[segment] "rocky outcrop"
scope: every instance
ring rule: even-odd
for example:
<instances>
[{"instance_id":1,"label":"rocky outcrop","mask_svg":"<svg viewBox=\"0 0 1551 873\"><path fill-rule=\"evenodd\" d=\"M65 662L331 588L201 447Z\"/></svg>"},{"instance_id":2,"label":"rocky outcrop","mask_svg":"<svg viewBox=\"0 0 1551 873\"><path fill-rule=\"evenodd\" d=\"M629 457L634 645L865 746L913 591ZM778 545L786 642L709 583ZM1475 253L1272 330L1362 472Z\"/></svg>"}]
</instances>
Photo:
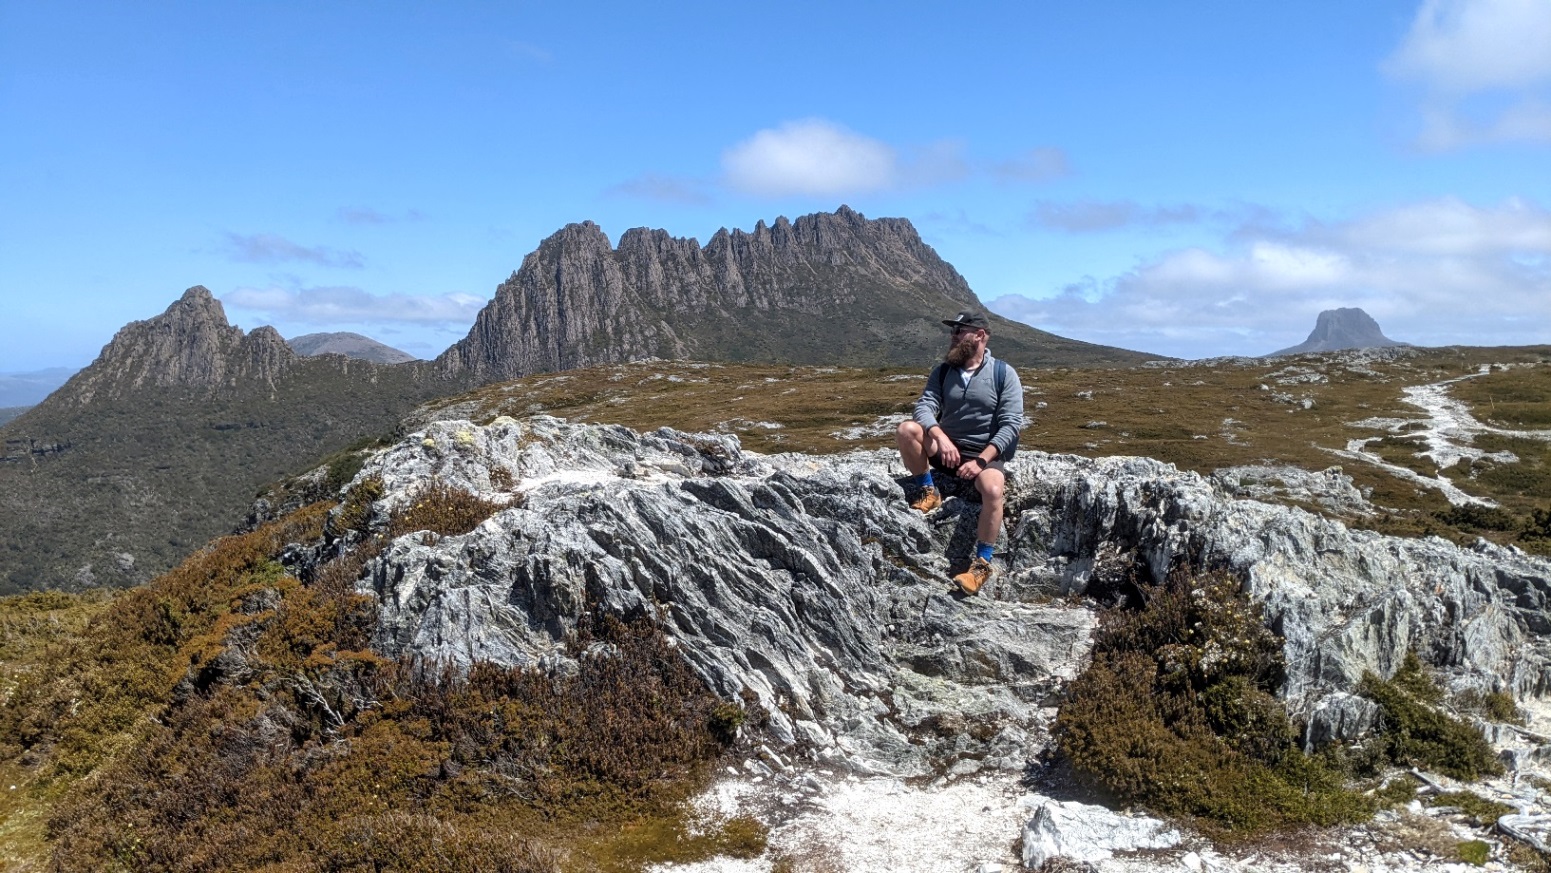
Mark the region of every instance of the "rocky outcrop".
<instances>
[{"instance_id":1,"label":"rocky outcrop","mask_svg":"<svg viewBox=\"0 0 1551 873\"><path fill-rule=\"evenodd\" d=\"M437 359L444 371L473 375L482 382L536 373L653 358L746 361L835 365L917 364L941 354L944 336L938 321L966 307L984 308L961 275L924 243L907 219L869 219L844 206L835 212L758 223L752 232L719 230L706 245L643 227L626 231L615 249L601 228L590 222L569 225L547 239L498 290L467 336ZM1018 364L1139 362L1148 356L1069 340L993 316L997 353Z\"/></svg>"},{"instance_id":2,"label":"rocky outcrop","mask_svg":"<svg viewBox=\"0 0 1551 873\"><path fill-rule=\"evenodd\" d=\"M1307 339L1301 344L1274 352L1270 356L1277 356L1316 352L1326 352L1350 349L1375 348L1405 346L1409 344L1392 340L1386 337L1375 320L1360 308L1341 308L1322 311L1318 316L1316 326Z\"/></svg>"},{"instance_id":3,"label":"rocky outcrop","mask_svg":"<svg viewBox=\"0 0 1551 873\"><path fill-rule=\"evenodd\" d=\"M563 638L590 607L648 617L662 626L715 691L726 697L759 700L774 739L859 771L914 775L960 769L1018 769L1045 729L1054 695L1082 666L1095 614L1065 595L1098 594L1128 573L1160 578L1182 562L1234 568L1285 642L1288 666L1284 697L1317 739L1349 739L1372 722L1350 697L1365 670L1389 677L1411 649L1442 670L1451 685L1539 698L1551 683L1545 600L1551 589L1551 563L1486 544L1463 550L1441 539L1409 540L1352 530L1300 510L1233 498L1210 480L1146 458L1088 459L1023 451L1013 463L1008 530L998 556L999 572L979 599L951 595L946 575L972 548L977 507L958 494L928 518L909 510L898 463L888 450L825 457L746 455L733 437L577 425L543 417L481 426L441 420L370 460L361 475L381 475L387 490L374 509L379 522L433 478L503 500L525 495L467 535L442 538L403 536L371 564L364 586L380 599L383 651L467 664L478 659L567 670Z\"/></svg>"},{"instance_id":4,"label":"rocky outcrop","mask_svg":"<svg viewBox=\"0 0 1551 873\"><path fill-rule=\"evenodd\" d=\"M327 354L336 354L351 358L384 364L397 364L417 360L414 356L365 336L351 332L328 332L308 334L292 338L286 342L297 354L306 357Z\"/></svg>"},{"instance_id":5,"label":"rocky outcrop","mask_svg":"<svg viewBox=\"0 0 1551 873\"><path fill-rule=\"evenodd\" d=\"M53 396L68 405L87 406L95 400L122 398L141 388L175 388L213 395L245 383L271 383L285 371L297 356L274 329L265 325L248 334L228 322L221 304L204 286L193 286L159 317L133 322L120 329L91 365L74 376Z\"/></svg>"}]
</instances>

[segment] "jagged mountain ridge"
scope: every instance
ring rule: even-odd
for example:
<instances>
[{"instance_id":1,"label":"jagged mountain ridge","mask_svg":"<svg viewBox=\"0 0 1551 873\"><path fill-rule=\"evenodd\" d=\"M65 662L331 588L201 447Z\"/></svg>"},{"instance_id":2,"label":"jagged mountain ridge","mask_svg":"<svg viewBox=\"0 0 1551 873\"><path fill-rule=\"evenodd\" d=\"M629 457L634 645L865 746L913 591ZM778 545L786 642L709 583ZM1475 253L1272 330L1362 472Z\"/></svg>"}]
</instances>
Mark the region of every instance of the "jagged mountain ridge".
<instances>
[{"instance_id":1,"label":"jagged mountain ridge","mask_svg":"<svg viewBox=\"0 0 1551 873\"><path fill-rule=\"evenodd\" d=\"M1314 329L1303 343L1271 353L1270 357L1304 353L1337 351L1351 349L1391 347L1410 345L1386 337L1375 320L1360 308L1340 308L1322 311L1319 315Z\"/></svg>"},{"instance_id":2,"label":"jagged mountain ridge","mask_svg":"<svg viewBox=\"0 0 1551 873\"><path fill-rule=\"evenodd\" d=\"M706 245L645 227L626 231L614 248L601 228L591 222L569 225L545 240L501 286L468 335L436 360L446 373L472 373L480 382L513 378L534 373L653 358L866 366L922 363L940 355L944 339L939 320L963 308L985 309L961 275L924 242L908 219L869 219L843 205L838 211L756 224L753 232L719 230ZM1018 365L1136 364L1153 356L1070 340L992 315L993 351Z\"/></svg>"},{"instance_id":3,"label":"jagged mountain ridge","mask_svg":"<svg viewBox=\"0 0 1551 873\"><path fill-rule=\"evenodd\" d=\"M333 354L385 364L397 364L417 360L414 356L366 336L351 332L323 332L303 335L289 339L288 344L297 354L308 357L324 354Z\"/></svg>"},{"instance_id":4,"label":"jagged mountain ridge","mask_svg":"<svg viewBox=\"0 0 1551 873\"><path fill-rule=\"evenodd\" d=\"M366 436L390 432L415 404L469 386L420 362L389 366L333 355L303 357L294 352L271 326L246 333L228 322L222 305L203 286L194 286L158 316L125 325L105 347L97 359L42 402L0 428L0 554L0 595L36 589L136 585L169 568L191 549L236 527L255 489Z\"/></svg>"}]
</instances>

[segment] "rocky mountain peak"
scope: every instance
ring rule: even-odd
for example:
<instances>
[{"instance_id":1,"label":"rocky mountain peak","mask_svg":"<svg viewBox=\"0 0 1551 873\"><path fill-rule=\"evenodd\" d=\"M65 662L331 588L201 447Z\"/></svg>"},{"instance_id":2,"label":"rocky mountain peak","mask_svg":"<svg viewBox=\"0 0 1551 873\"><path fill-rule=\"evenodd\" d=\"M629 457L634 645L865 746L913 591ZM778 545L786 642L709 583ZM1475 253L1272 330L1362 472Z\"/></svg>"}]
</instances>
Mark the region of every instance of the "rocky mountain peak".
<instances>
[{"instance_id":1,"label":"rocky mountain peak","mask_svg":"<svg viewBox=\"0 0 1551 873\"><path fill-rule=\"evenodd\" d=\"M1316 326L1304 343L1272 353L1276 356L1312 352L1324 352L1348 349L1404 346L1408 344L1389 339L1384 335L1377 322L1362 309L1353 307L1322 311L1318 316Z\"/></svg>"},{"instance_id":2,"label":"rocky mountain peak","mask_svg":"<svg viewBox=\"0 0 1551 873\"><path fill-rule=\"evenodd\" d=\"M266 326L247 334L227 321L223 306L203 285L189 288L158 317L129 323L105 346L94 363L83 370L50 399L71 405L87 405L95 398L120 395L142 387L183 388L214 392L247 378L271 380L297 357L277 331Z\"/></svg>"},{"instance_id":3,"label":"rocky mountain peak","mask_svg":"<svg viewBox=\"0 0 1551 873\"><path fill-rule=\"evenodd\" d=\"M963 277L924 242L910 221L900 218L869 219L845 205L833 212L756 222L753 231L719 229L705 246L659 229L637 228L625 231L615 249L601 227L589 221L568 225L538 245L479 315L471 332L437 360L442 372L489 382L542 372L655 358L864 365L927 363L939 355L943 337L938 321L946 314L982 305ZM1144 359L1142 355L1063 340L1019 324L997 320L998 353L1021 363ZM835 324L847 324L851 329L836 333Z\"/></svg>"}]
</instances>

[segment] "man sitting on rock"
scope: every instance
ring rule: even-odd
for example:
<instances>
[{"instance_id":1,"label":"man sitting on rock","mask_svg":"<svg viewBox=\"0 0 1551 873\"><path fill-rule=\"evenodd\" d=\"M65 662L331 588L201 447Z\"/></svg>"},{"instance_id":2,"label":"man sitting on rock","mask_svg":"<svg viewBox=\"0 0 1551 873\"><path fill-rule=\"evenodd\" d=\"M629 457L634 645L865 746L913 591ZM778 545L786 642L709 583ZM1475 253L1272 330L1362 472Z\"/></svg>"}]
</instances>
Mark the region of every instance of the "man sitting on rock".
<instances>
[{"instance_id":1,"label":"man sitting on rock","mask_svg":"<svg viewBox=\"0 0 1551 873\"><path fill-rule=\"evenodd\" d=\"M942 505L942 497L934 483L933 474L973 480L982 502L975 555L968 569L953 580L964 593L974 596L993 573L990 562L1002 521L1006 473L1004 463L1012 458L1023 422L1023 394L1017 371L988 353L989 324L984 313L965 311L942 323L953 330L944 362L934 368L915 407L913 418L900 424L896 440L904 464L921 490L911 507L926 514Z\"/></svg>"}]
</instances>

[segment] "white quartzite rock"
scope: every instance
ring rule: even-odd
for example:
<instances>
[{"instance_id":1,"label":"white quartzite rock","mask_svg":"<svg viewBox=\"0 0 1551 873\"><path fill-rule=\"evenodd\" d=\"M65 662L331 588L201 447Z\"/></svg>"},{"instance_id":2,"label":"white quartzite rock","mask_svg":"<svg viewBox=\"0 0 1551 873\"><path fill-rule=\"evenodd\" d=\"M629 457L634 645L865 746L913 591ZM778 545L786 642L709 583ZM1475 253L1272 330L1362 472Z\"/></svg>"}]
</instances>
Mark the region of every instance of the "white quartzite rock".
<instances>
[{"instance_id":1,"label":"white quartzite rock","mask_svg":"<svg viewBox=\"0 0 1551 873\"><path fill-rule=\"evenodd\" d=\"M1408 540L1354 530L1296 509L1229 498L1209 480L1145 458L1086 459L1024 450L1010 466L1009 529L997 556L998 574L978 599L953 594L946 574L968 558L979 507L952 492L943 508L924 518L905 503L904 472L891 450L828 456L745 454L733 435L650 433L536 417L481 425L441 420L370 460L361 475L381 475L387 492L375 507L378 524L433 477L503 501L525 495L466 536L400 538L372 563L364 583L382 604L382 649L466 664L478 659L565 668L564 636L594 607L657 621L716 692L731 700L752 692L769 712L776 741L840 754L857 772L920 776L966 761L1015 770L1046 723L1049 701L1081 667L1094 619L1092 612L1049 596L1081 592L1127 555L1156 581L1181 562L1226 565L1241 572L1270 625L1284 636L1289 669L1284 695L1295 714L1308 717L1311 741L1349 739L1372 725L1372 708L1351 695L1365 671L1388 677L1411 648L1443 671L1453 685L1536 697L1551 683L1545 608L1551 563L1487 544L1464 550L1440 539Z\"/></svg>"},{"instance_id":2,"label":"white quartzite rock","mask_svg":"<svg viewBox=\"0 0 1551 873\"><path fill-rule=\"evenodd\" d=\"M1117 851L1171 848L1179 844L1181 837L1179 831L1156 819L1120 815L1102 807L1071 801L1048 800L1035 795L1024 800L1034 813L1023 830L1023 864L1030 869L1038 869L1048 859L1055 857L1092 864L1108 859Z\"/></svg>"}]
</instances>

